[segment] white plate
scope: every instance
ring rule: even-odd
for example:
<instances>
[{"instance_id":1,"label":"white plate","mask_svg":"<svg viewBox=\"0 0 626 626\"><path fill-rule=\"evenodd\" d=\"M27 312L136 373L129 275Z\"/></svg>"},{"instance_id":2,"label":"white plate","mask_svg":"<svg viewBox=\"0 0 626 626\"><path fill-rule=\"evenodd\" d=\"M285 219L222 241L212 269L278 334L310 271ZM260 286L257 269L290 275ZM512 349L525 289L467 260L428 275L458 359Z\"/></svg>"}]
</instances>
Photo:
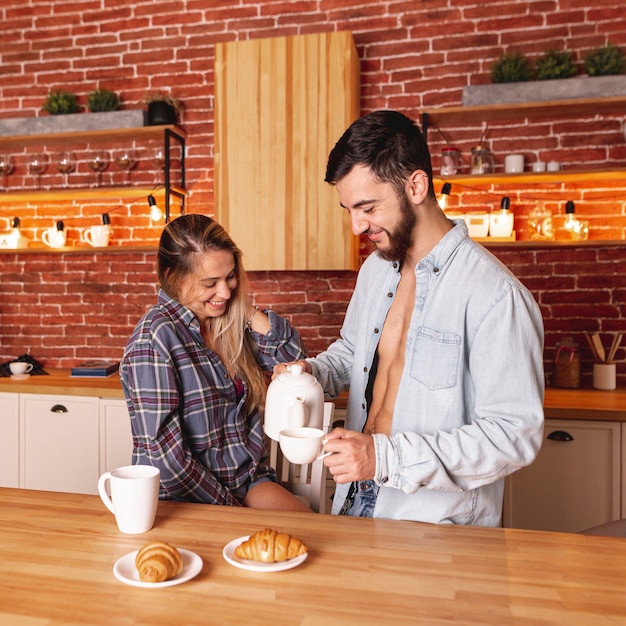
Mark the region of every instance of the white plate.
<instances>
[{"instance_id":1,"label":"white plate","mask_svg":"<svg viewBox=\"0 0 626 626\"><path fill-rule=\"evenodd\" d=\"M235 550L242 542L247 540L250 536L243 536L229 542L223 549L223 555L226 561L236 567L246 570L264 573L282 571L297 567L307 559L308 553L285 561L270 563L264 563L247 559L241 559L235 555Z\"/></svg>"},{"instance_id":2,"label":"white plate","mask_svg":"<svg viewBox=\"0 0 626 626\"><path fill-rule=\"evenodd\" d=\"M10 378L14 380L26 380L30 378L32 376L28 373L23 373L25 374L11 374Z\"/></svg>"},{"instance_id":3,"label":"white plate","mask_svg":"<svg viewBox=\"0 0 626 626\"><path fill-rule=\"evenodd\" d=\"M139 579L139 574L135 564L135 560L138 550L127 554L118 559L113 568L114 575L117 579L126 584L133 586L148 588L158 588L176 585L186 582L198 575L202 569L203 563L201 557L193 552L183 549L179 549L183 563L183 570L179 575L171 579L160 582L144 582Z\"/></svg>"}]
</instances>

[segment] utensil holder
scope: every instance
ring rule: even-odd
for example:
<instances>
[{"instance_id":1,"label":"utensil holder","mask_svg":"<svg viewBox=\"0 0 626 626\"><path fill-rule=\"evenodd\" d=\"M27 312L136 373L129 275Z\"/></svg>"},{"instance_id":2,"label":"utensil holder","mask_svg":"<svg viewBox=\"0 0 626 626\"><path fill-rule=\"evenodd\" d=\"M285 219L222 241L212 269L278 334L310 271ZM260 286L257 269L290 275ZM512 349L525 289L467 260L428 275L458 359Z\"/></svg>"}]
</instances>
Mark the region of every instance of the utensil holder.
<instances>
[{"instance_id":1,"label":"utensil holder","mask_svg":"<svg viewBox=\"0 0 626 626\"><path fill-rule=\"evenodd\" d=\"M616 389L616 363L593 363L593 388L600 390L612 390Z\"/></svg>"}]
</instances>

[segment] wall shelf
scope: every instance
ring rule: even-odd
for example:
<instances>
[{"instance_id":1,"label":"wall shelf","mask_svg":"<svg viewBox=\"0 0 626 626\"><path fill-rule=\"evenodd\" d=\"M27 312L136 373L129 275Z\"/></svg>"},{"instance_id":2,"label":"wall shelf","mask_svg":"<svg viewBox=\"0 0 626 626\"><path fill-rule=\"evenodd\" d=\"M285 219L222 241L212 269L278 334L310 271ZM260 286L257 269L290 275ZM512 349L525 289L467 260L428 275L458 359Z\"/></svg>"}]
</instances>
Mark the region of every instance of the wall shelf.
<instances>
[{"instance_id":1,"label":"wall shelf","mask_svg":"<svg viewBox=\"0 0 626 626\"><path fill-rule=\"evenodd\" d=\"M606 180L626 180L626 167L624 168L610 168L602 170L591 170L575 169L541 173L527 172L514 174L508 173L499 173L480 175L455 175L446 177L434 174L432 178L436 181L455 183L462 185L513 185L530 183L535 184L554 184L587 181L592 182Z\"/></svg>"},{"instance_id":2,"label":"wall shelf","mask_svg":"<svg viewBox=\"0 0 626 626\"><path fill-rule=\"evenodd\" d=\"M109 142L162 140L164 148L164 209L166 224L169 220L171 195L181 200L181 213L184 213L184 204L186 196L185 167L185 154L186 134L175 125L161 125L71 132L4 136L0 137L0 150L21 149L29 145L57 146ZM154 188L136 187L117 187L78 188L51 190L31 190L12 192L4 192L0 194L0 204L37 201L62 201L95 198L137 198L151 194ZM180 145L180 186L171 185L171 161L170 154L172 141Z\"/></svg>"},{"instance_id":3,"label":"wall shelf","mask_svg":"<svg viewBox=\"0 0 626 626\"><path fill-rule=\"evenodd\" d=\"M531 102L518 104L504 104L473 106L464 106L446 107L435 109L427 109L422 112L422 129L426 135L430 126L440 127L444 126L465 125L486 122L509 122L523 120L531 121L549 118L576 117L594 117L598 115L624 115L626 111L626 96L615 96L615 97L580 99Z\"/></svg>"}]
</instances>

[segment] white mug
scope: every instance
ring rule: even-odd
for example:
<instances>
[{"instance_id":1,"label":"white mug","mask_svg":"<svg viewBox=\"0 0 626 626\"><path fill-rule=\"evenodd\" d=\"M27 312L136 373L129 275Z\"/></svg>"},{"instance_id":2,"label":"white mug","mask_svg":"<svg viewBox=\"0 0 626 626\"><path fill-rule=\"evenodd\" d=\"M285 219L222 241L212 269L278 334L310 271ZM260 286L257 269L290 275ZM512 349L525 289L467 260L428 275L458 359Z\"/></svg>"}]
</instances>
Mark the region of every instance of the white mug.
<instances>
[{"instance_id":1,"label":"white mug","mask_svg":"<svg viewBox=\"0 0 626 626\"><path fill-rule=\"evenodd\" d=\"M158 503L160 476L160 469L147 465L131 465L117 468L100 476L98 483L98 492L103 502L114 515L120 531L127 534L139 534L149 531L153 526ZM109 483L110 495L106 490Z\"/></svg>"},{"instance_id":2,"label":"white mug","mask_svg":"<svg viewBox=\"0 0 626 626\"><path fill-rule=\"evenodd\" d=\"M66 243L66 230L59 230L55 227L51 227L43 231L42 236L42 241L48 246L52 248L57 248L64 247Z\"/></svg>"},{"instance_id":3,"label":"white mug","mask_svg":"<svg viewBox=\"0 0 626 626\"><path fill-rule=\"evenodd\" d=\"M85 230L83 234L83 239L90 245L94 247L107 247L109 243L110 231L110 225L95 225Z\"/></svg>"},{"instance_id":4,"label":"white mug","mask_svg":"<svg viewBox=\"0 0 626 626\"><path fill-rule=\"evenodd\" d=\"M309 464L316 460L322 451L324 443L324 433L322 429L306 427L283 429L279 434L279 443L282 453L289 462L296 464Z\"/></svg>"},{"instance_id":5,"label":"white mug","mask_svg":"<svg viewBox=\"0 0 626 626\"><path fill-rule=\"evenodd\" d=\"M32 371L33 367L31 363L20 361L14 361L9 364L10 370L13 375L21 375L28 374Z\"/></svg>"},{"instance_id":6,"label":"white mug","mask_svg":"<svg viewBox=\"0 0 626 626\"><path fill-rule=\"evenodd\" d=\"M524 156L521 154L510 154L505 156L505 173L522 173L524 170Z\"/></svg>"}]
</instances>

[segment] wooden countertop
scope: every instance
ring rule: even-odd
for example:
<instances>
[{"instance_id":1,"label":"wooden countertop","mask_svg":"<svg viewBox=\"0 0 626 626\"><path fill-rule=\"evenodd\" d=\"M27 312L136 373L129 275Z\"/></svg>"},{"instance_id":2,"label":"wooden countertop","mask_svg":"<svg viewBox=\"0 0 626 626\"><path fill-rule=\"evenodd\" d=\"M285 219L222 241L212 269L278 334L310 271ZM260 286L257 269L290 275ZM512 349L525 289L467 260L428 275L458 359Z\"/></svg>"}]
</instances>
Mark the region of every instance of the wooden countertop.
<instances>
[{"instance_id":1,"label":"wooden countertop","mask_svg":"<svg viewBox=\"0 0 626 626\"><path fill-rule=\"evenodd\" d=\"M619 388L613 391L600 391L593 389L568 389L546 388L544 405L546 417L565 419L597 419L613 421L626 421L626 388ZM124 398L118 373L106 378L71 378L69 369L54 369L46 376L31 376L28 380L18 381L8 378L0 378L0 392L35 393L57 395L82 396L90 396L106 398ZM346 407L349 392L344 392L334 400L336 407L342 409Z\"/></svg>"},{"instance_id":2,"label":"wooden countertop","mask_svg":"<svg viewBox=\"0 0 626 626\"><path fill-rule=\"evenodd\" d=\"M312 624L366 625L371 624L485 625L624 624L626 619L626 541L618 538L479 527L439 526L412 522L264 511L189 503L160 502L154 529L143 535L121 535L112 516L96 496L2 488L0 494L0 621L9 624L128 624L152 626L156 624ZM117 559L152 540L162 540L197 553L204 562L199 576L183 584L157 589L131 587L115 579L112 569ZM232 540L265 527L288 531L302 539L309 547L309 558L297 568L268 574L240 570L222 558L222 547Z\"/></svg>"},{"instance_id":3,"label":"wooden countertop","mask_svg":"<svg viewBox=\"0 0 626 626\"><path fill-rule=\"evenodd\" d=\"M26 380L15 380L9 377L0 377L0 392L32 393L71 396L89 396L107 398L124 398L119 375L116 373L106 378L75 378L70 376L71 369L44 369L50 374L31 376Z\"/></svg>"}]
</instances>

